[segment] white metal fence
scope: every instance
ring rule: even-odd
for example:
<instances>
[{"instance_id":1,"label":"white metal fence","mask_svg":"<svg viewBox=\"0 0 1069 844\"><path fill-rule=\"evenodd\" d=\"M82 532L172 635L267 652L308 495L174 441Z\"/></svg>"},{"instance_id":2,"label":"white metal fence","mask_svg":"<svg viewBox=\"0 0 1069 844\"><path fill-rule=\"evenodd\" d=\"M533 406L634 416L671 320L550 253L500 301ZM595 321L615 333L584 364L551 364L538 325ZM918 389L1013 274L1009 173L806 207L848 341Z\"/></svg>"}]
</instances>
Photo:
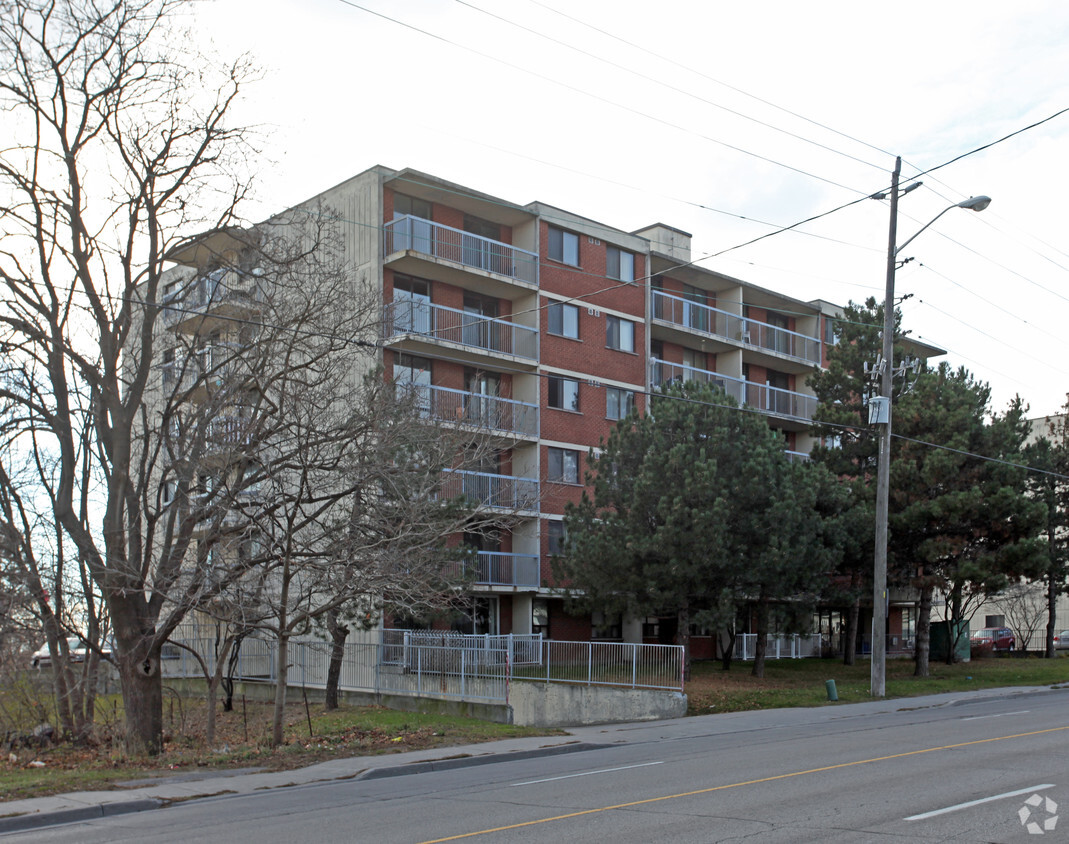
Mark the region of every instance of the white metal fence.
<instances>
[{"instance_id":1,"label":"white metal fence","mask_svg":"<svg viewBox=\"0 0 1069 844\"><path fill-rule=\"evenodd\" d=\"M539 634L498 636L469 635L442 631L385 630L379 643L345 643L338 690L415 695L507 703L509 683L516 681L560 682L640 688L682 690L682 648L678 646L546 641ZM288 646L287 684L296 687L325 687L332 645L327 642L291 641ZM224 674L235 680L274 682L277 678L277 645L273 640L245 637ZM212 671L215 665L216 642L211 639L180 640L167 649L161 666L165 677L203 677L201 665L189 650L199 653Z\"/></svg>"},{"instance_id":2,"label":"white metal fence","mask_svg":"<svg viewBox=\"0 0 1069 844\"><path fill-rule=\"evenodd\" d=\"M822 656L822 636L818 634L803 635L799 634L790 634L786 635L767 635L765 657L771 659L818 657ZM758 634L737 634L733 655L736 660L755 660Z\"/></svg>"}]
</instances>

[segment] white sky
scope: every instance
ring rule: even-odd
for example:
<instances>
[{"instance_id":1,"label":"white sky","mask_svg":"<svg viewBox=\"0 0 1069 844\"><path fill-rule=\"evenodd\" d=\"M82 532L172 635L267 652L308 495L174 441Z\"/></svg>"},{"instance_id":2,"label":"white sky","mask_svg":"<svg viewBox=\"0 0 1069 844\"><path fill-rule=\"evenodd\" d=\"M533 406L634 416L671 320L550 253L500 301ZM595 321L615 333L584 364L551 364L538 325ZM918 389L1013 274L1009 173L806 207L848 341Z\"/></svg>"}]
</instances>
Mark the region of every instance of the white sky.
<instances>
[{"instance_id":1,"label":"white sky","mask_svg":"<svg viewBox=\"0 0 1069 844\"><path fill-rule=\"evenodd\" d=\"M195 11L196 26L224 57L248 51L265 71L236 116L264 127L264 164L249 218L256 219L305 199L375 164L412 167L518 203L540 200L628 231L659 221L693 233L693 257L714 253L888 187L896 153L904 158L903 181L1069 107L1069 5L1062 0L1008 2L784 2L535 0L285 0L216 0ZM1059 411L1069 390L1064 319L1069 315L1069 214L1058 201L1069 194L1064 156L1069 150L1068 113L931 174L900 203L899 244L950 204L977 193L994 198L987 212L950 211L902 253L916 259L898 272L896 293L913 295L903 304L906 330L949 351L947 359L991 384L995 410L1020 393L1036 416ZM702 262L703 266L800 298L845 302L884 296L888 203L868 200L812 224Z\"/></svg>"}]
</instances>

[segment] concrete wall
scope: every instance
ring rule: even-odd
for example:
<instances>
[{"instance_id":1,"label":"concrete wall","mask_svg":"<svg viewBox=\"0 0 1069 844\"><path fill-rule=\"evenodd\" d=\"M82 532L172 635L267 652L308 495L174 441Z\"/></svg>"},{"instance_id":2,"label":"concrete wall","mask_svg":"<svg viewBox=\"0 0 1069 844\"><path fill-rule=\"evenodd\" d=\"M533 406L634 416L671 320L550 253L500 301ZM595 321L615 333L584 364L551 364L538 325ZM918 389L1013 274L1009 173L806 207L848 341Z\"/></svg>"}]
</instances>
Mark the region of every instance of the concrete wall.
<instances>
[{"instance_id":1,"label":"concrete wall","mask_svg":"<svg viewBox=\"0 0 1069 844\"><path fill-rule=\"evenodd\" d=\"M687 709L686 694L661 690L629 689L561 683L514 682L510 687L509 700L513 715L512 723L523 726L556 727L674 718L685 716Z\"/></svg>"},{"instance_id":2,"label":"concrete wall","mask_svg":"<svg viewBox=\"0 0 1069 844\"><path fill-rule=\"evenodd\" d=\"M339 700L352 705L377 705L400 711L457 715L499 723L541 727L560 727L675 718L687 715L687 698L683 693L660 690L614 688L561 683L515 682L510 687L509 704L438 698L432 696L350 691L339 691ZM274 698L274 682L238 681L234 689L235 697L271 702ZM204 680L170 677L167 684L181 693L200 697L206 693ZM300 701L306 693L309 700L318 703L324 700L324 689L313 687L304 689L292 687L287 690L287 701Z\"/></svg>"}]
</instances>

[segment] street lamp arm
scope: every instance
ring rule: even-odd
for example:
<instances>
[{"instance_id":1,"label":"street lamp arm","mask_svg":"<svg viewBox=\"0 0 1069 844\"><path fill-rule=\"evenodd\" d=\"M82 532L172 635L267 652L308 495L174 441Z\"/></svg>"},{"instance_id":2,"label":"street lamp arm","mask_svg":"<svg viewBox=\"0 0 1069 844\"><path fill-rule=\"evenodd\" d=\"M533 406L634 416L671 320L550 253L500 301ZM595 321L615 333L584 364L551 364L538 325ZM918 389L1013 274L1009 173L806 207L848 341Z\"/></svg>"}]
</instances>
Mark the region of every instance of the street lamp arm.
<instances>
[{"instance_id":1,"label":"street lamp arm","mask_svg":"<svg viewBox=\"0 0 1069 844\"><path fill-rule=\"evenodd\" d=\"M918 236L939 219L945 213L956 208L962 208L979 212L985 209L990 204L991 200L988 196L976 196L962 201L949 206L939 213L929 222L908 239L895 249L894 253L895 257Z\"/></svg>"}]
</instances>

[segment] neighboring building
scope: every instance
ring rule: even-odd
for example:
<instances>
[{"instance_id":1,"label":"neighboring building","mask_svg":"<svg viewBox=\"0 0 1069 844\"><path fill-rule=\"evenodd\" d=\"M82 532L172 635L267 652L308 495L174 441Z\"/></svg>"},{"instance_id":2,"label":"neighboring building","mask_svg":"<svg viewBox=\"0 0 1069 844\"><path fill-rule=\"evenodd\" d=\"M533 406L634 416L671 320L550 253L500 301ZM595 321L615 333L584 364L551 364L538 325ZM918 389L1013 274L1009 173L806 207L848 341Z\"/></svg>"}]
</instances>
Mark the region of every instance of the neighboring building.
<instances>
[{"instance_id":1,"label":"neighboring building","mask_svg":"<svg viewBox=\"0 0 1069 844\"><path fill-rule=\"evenodd\" d=\"M713 382L744 405L759 410L782 435L784 450L805 460L814 442L808 430L817 401L806 383L813 367L825 364L838 308L824 301L806 302L699 267L692 259L689 234L660 223L629 233L539 202L519 205L415 171L374 167L306 202L331 209L337 216L359 294L378 298L384 310L378 356L388 378L417 388L428 416L488 428L507 446L479 472L465 472L462 489L489 508L509 509L520 516L514 528L492 539L478 538L477 597L467 632L542 633L551 638L669 641L674 632L652 620L569 616L553 583L550 560L562 539L564 508L582 495L585 456L634 405L644 410L647 392L673 379ZM172 258L208 278L242 262L200 241Z\"/></svg>"}]
</instances>

